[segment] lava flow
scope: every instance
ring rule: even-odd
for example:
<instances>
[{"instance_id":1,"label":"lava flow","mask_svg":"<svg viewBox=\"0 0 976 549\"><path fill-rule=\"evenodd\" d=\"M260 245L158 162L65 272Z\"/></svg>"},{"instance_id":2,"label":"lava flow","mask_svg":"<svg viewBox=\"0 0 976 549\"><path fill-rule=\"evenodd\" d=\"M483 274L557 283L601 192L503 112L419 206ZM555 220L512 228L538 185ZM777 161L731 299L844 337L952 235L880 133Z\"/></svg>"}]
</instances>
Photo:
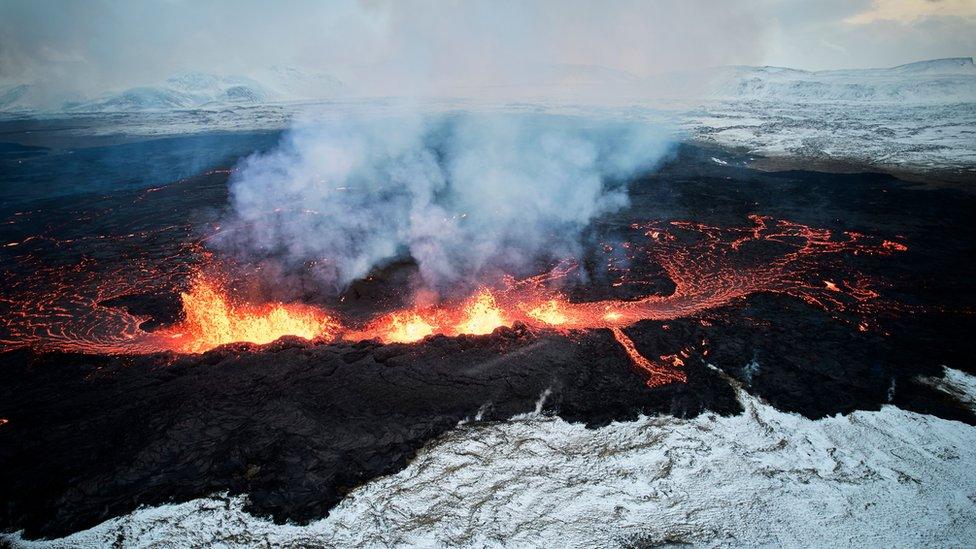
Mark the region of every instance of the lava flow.
<instances>
[{"instance_id":1,"label":"lava flow","mask_svg":"<svg viewBox=\"0 0 976 549\"><path fill-rule=\"evenodd\" d=\"M869 329L881 298L867 278L845 267L840 255L888 255L905 251L905 245L852 232L837 232L759 216L751 216L751 226L723 228L688 222L652 222L630 225L630 238L620 246L627 257L608 254L606 269L618 285L646 285L632 265L659 265L675 287L666 295L653 294L630 300L574 301L561 291L580 266L569 261L542 275L483 288L465 300L383 313L364 323L347 322L324 310L304 304L251 304L234 301L217 279L196 273L188 290L180 294L183 320L149 333L136 328L145 318L99 305L111 283L103 277L89 276L89 288L65 282L58 286L62 294L28 302L8 298L3 327L8 334L0 343L7 347L30 345L40 348L110 353L140 353L164 350L198 353L229 342L268 343L286 335L326 341L375 339L387 343L411 343L433 335L487 334L499 327L521 323L534 328L563 331L609 329L634 363L650 375L649 385L684 380L681 357L662 357L660 363L643 357L622 329L644 319L663 320L690 316L760 291L787 294L839 315L844 314L862 330ZM117 286L119 295L141 285L126 272L128 283ZM163 284L153 277L142 282L142 287L166 286L172 278L166 277ZM821 272L831 272L829 280L820 277Z\"/></svg>"},{"instance_id":2,"label":"lava flow","mask_svg":"<svg viewBox=\"0 0 976 549\"><path fill-rule=\"evenodd\" d=\"M220 345L234 342L269 343L287 335L310 339L322 338L331 339L340 331L340 324L324 312L316 308L297 304L282 304L278 303L258 305L231 303L220 284L203 277L197 277L189 291L180 294L185 318L175 329L164 330L163 334L171 338L173 349L193 353L205 351Z\"/></svg>"}]
</instances>

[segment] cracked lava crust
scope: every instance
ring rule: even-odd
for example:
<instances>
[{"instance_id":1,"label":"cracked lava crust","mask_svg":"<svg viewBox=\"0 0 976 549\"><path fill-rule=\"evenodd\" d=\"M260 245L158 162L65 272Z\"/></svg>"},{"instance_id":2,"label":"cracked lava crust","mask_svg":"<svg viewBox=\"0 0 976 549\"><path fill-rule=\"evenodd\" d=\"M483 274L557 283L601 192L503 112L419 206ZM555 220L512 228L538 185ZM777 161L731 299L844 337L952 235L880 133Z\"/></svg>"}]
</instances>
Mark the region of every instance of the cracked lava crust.
<instances>
[{"instance_id":1,"label":"cracked lava crust","mask_svg":"<svg viewBox=\"0 0 976 549\"><path fill-rule=\"evenodd\" d=\"M249 494L249 511L279 520L308 521L323 516L355 485L401 469L420 447L463 420L500 421L537 409L595 427L647 414L741 413L731 384L735 383L781 409L815 417L892 405L974 424L970 411L916 378L940 374L944 365L973 372L965 336L974 330L973 195L949 188L928 189L881 174L769 173L709 161L714 152L687 145L664 168L630 183L630 209L598 220L587 237L599 244L581 261L542 265L535 276L507 279L431 306L406 305L398 292L414 267L408 257L374 272L337 298L309 295L298 301L254 300L242 288L256 273L209 252L205 241L216 230L213 211L226 201L227 172L220 170L167 186L63 203L52 199L26 211L4 212L2 266L6 290L0 301L0 499L0 527L34 536L62 536L148 504L182 501L223 491Z\"/></svg>"}]
</instances>

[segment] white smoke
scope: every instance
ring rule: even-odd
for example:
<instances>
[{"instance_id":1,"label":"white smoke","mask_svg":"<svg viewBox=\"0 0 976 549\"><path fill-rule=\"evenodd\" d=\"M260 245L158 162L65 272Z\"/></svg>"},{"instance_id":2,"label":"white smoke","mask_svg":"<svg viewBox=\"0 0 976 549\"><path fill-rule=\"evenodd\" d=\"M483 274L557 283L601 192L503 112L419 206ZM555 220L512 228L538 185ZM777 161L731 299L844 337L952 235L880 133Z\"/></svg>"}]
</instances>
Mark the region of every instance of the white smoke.
<instances>
[{"instance_id":1,"label":"white smoke","mask_svg":"<svg viewBox=\"0 0 976 549\"><path fill-rule=\"evenodd\" d=\"M482 282L504 273L523 274L543 262L581 255L580 235L591 219L627 206L626 181L639 172L653 168L671 149L668 133L644 124L540 115L456 114L445 115L382 117L351 117L301 125L288 132L277 150L247 158L231 181L232 229L218 244L253 258L276 258L286 269L300 267L311 271L326 291L340 291L352 281L390 260L409 256L417 263L423 286L440 291Z\"/></svg>"}]
</instances>

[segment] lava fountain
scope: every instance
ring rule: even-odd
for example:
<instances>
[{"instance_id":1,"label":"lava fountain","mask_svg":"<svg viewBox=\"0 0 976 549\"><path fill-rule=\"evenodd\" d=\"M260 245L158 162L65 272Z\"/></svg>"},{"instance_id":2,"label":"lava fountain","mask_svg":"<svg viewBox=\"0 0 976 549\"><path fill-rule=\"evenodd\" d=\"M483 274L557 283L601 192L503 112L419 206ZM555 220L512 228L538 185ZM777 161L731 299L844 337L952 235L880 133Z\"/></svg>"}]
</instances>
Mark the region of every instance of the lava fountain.
<instances>
[{"instance_id":1,"label":"lava fountain","mask_svg":"<svg viewBox=\"0 0 976 549\"><path fill-rule=\"evenodd\" d=\"M174 328L163 331L163 335L171 339L172 348L184 352L198 353L231 342L269 343L287 335L310 339L333 339L341 328L337 321L320 309L304 305L275 303L259 305L232 303L220 283L199 275L188 291L180 294L185 319Z\"/></svg>"}]
</instances>

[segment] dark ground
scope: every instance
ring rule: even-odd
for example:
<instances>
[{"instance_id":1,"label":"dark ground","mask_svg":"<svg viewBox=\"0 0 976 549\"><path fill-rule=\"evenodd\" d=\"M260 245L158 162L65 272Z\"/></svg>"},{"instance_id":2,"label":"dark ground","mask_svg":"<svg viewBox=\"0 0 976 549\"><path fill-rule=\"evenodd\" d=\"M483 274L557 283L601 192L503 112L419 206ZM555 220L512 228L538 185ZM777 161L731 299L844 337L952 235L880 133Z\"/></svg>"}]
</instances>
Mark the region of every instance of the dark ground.
<instances>
[{"instance_id":1,"label":"dark ground","mask_svg":"<svg viewBox=\"0 0 976 549\"><path fill-rule=\"evenodd\" d=\"M625 330L645 357L672 354L708 339L709 355L693 352L686 365L689 382L650 389L608 330L562 335L516 327L485 336L435 337L412 345L318 344L286 339L263 347L232 345L201 355L98 356L13 350L0 356L0 434L0 530L24 530L27 537L65 535L145 505L186 500L223 491L250 494L249 511L279 520L307 521L323 516L356 484L402 469L417 449L463 420L501 421L534 408L545 390L545 411L594 428L643 413L694 416L708 409L724 415L741 413L731 381L782 409L816 418L886 404L976 424L971 410L915 379L921 375L941 375L943 365L974 373L970 341L976 308L975 196L952 188L930 189L881 174L834 174L798 171L770 173L748 169L743 159L686 145L669 165L631 185L632 208L600 224L621 227L636 219L690 220L719 225L741 225L749 214L762 214L816 226L903 238L910 250L893 257L848 259L885 281L884 296L916 307L911 314L898 314L879 320L882 329L863 332L821 309L782 294L757 294L699 315L665 323L645 321ZM71 207L107 207L105 202L167 213L158 223L171 223L178 214L195 219L224 200L226 173L213 173L164 188L149 201L126 195L74 198ZM165 297L119 303L172 315L173 301ZM53 220L38 223L37 230L59 230ZM725 167L708 160L718 153L731 162ZM152 223L133 210L131 222ZM70 229L81 232L101 230L95 225Z\"/></svg>"}]
</instances>

